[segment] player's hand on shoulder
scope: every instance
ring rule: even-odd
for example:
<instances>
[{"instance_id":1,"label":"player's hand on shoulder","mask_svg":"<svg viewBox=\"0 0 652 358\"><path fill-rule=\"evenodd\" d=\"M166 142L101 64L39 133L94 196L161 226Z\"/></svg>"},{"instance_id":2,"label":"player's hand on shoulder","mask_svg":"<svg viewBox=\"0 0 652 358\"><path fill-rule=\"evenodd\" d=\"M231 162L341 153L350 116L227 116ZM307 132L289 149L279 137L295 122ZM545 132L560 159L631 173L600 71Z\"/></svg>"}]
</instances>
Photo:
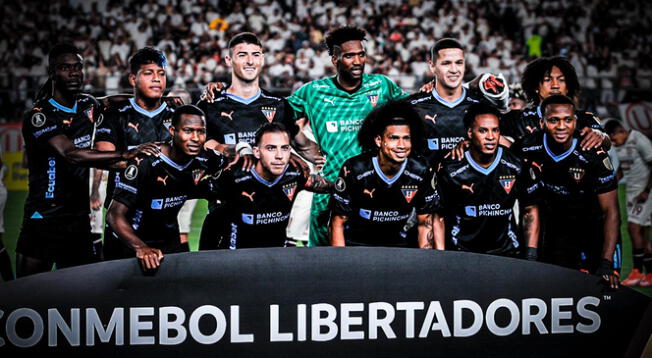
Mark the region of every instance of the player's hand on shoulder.
<instances>
[{"instance_id":1,"label":"player's hand on shoulder","mask_svg":"<svg viewBox=\"0 0 652 358\"><path fill-rule=\"evenodd\" d=\"M219 97L226 87L224 83L220 82L210 82L205 87L200 98L201 101L205 101L211 103L213 103L216 98Z\"/></svg>"},{"instance_id":2,"label":"player's hand on shoulder","mask_svg":"<svg viewBox=\"0 0 652 358\"><path fill-rule=\"evenodd\" d=\"M580 132L581 140L580 145L583 150L596 149L603 145L609 138L606 134L598 130L588 127L584 127Z\"/></svg>"},{"instance_id":3,"label":"player's hand on shoulder","mask_svg":"<svg viewBox=\"0 0 652 358\"><path fill-rule=\"evenodd\" d=\"M158 249L146 246L144 247L136 249L136 255L142 268L144 272L151 272L157 269L160 265L164 257L162 251Z\"/></svg>"},{"instance_id":4,"label":"player's hand on shoulder","mask_svg":"<svg viewBox=\"0 0 652 358\"><path fill-rule=\"evenodd\" d=\"M432 80L432 81L425 83L419 90L420 93L426 93L431 92L434 90L435 86L435 80Z\"/></svg>"},{"instance_id":5,"label":"player's hand on shoulder","mask_svg":"<svg viewBox=\"0 0 652 358\"><path fill-rule=\"evenodd\" d=\"M467 150L470 145L470 141L466 140L462 140L444 157L449 157L454 160L458 160L458 161L462 160L464 156L464 152Z\"/></svg>"},{"instance_id":6,"label":"player's hand on shoulder","mask_svg":"<svg viewBox=\"0 0 652 358\"><path fill-rule=\"evenodd\" d=\"M134 148L123 153L123 159L129 160L134 158L140 154L144 154L150 156L152 155L157 156L160 154L160 144L162 143L156 142L149 142L140 145Z\"/></svg>"}]
</instances>

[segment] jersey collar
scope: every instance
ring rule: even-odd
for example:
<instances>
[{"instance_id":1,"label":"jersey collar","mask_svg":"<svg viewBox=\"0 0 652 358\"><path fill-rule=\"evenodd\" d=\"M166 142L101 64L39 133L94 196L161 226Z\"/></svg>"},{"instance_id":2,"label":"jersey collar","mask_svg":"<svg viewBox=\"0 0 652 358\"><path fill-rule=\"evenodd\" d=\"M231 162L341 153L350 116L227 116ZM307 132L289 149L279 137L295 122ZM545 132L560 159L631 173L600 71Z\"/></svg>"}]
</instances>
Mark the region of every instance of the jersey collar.
<instances>
[{"instance_id":1,"label":"jersey collar","mask_svg":"<svg viewBox=\"0 0 652 358\"><path fill-rule=\"evenodd\" d=\"M394 175L391 179L386 177L382 170L381 169L376 156L371 159L376 172L380 178L382 180L389 185L391 185L398 180L404 171L407 165L408 159L404 161L396 175Z\"/></svg>"},{"instance_id":2,"label":"jersey collar","mask_svg":"<svg viewBox=\"0 0 652 358\"><path fill-rule=\"evenodd\" d=\"M194 158L189 161L184 165L180 165L171 160L171 159L162 153L159 153L159 158L164 162L174 168L180 171L182 171L189 167L189 165L193 162Z\"/></svg>"},{"instance_id":3,"label":"jersey collar","mask_svg":"<svg viewBox=\"0 0 652 358\"><path fill-rule=\"evenodd\" d=\"M567 157L573 152L575 148L577 143L577 139L575 137L572 141L571 147L565 152L559 155L555 155L549 148L547 142L547 135L545 132L543 135L543 144L545 149L547 153L555 162L559 162Z\"/></svg>"},{"instance_id":4,"label":"jersey collar","mask_svg":"<svg viewBox=\"0 0 652 358\"><path fill-rule=\"evenodd\" d=\"M75 103L73 107L71 108L64 106L57 102L54 98L50 98L48 102L55 107L62 111L69 113L77 113L77 101L75 101Z\"/></svg>"},{"instance_id":5,"label":"jersey collar","mask_svg":"<svg viewBox=\"0 0 652 358\"><path fill-rule=\"evenodd\" d=\"M462 87L463 92L462 93L460 97L453 101L448 101L439 95L439 94L436 89L437 88L433 88L432 93L433 97L442 104L450 108L453 108L462 102L466 97L467 92L466 88Z\"/></svg>"},{"instance_id":6,"label":"jersey collar","mask_svg":"<svg viewBox=\"0 0 652 358\"><path fill-rule=\"evenodd\" d=\"M239 96L226 92L226 96L230 98L235 101L248 105L255 101L256 100L260 97L262 93L262 89L259 89L255 95L249 98L243 98Z\"/></svg>"},{"instance_id":7,"label":"jersey collar","mask_svg":"<svg viewBox=\"0 0 652 358\"><path fill-rule=\"evenodd\" d=\"M501 159L503 151L503 147L498 147L497 152L495 158L493 162L489 167L485 168L475 162L471 156L469 150L464 153L465 157L471 166L473 168L477 171L486 176L492 172L498 165Z\"/></svg>"},{"instance_id":8,"label":"jersey collar","mask_svg":"<svg viewBox=\"0 0 652 358\"><path fill-rule=\"evenodd\" d=\"M255 179L259 181L260 183L265 185L269 187L271 187L275 185L282 179L286 172L289 166L290 165L286 165L281 175L280 175L272 182L270 182L263 178L256 172L254 167L251 168L250 171Z\"/></svg>"},{"instance_id":9,"label":"jersey collar","mask_svg":"<svg viewBox=\"0 0 652 358\"><path fill-rule=\"evenodd\" d=\"M130 98L129 101L133 108L138 112L150 118L152 118L156 116L161 113L161 112L167 108L167 103L163 101L161 105L155 110L151 112L150 112L145 109L141 107L136 103L135 98Z\"/></svg>"},{"instance_id":10,"label":"jersey collar","mask_svg":"<svg viewBox=\"0 0 652 358\"><path fill-rule=\"evenodd\" d=\"M536 112L539 118L543 118L543 116L541 111L541 107L540 105L536 107Z\"/></svg>"}]
</instances>

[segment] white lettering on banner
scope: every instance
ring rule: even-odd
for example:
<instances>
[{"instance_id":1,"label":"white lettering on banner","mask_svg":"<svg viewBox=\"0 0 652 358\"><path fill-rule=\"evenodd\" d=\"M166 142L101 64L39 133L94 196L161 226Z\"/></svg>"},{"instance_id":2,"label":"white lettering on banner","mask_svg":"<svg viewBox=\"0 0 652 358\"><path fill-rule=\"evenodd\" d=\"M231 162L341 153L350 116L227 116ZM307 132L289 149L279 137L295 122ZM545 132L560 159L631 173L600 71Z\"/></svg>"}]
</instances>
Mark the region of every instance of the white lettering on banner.
<instances>
[{"instance_id":1,"label":"white lettering on banner","mask_svg":"<svg viewBox=\"0 0 652 358\"><path fill-rule=\"evenodd\" d=\"M465 299L452 301L452 309L444 310L440 301L379 302L361 303L362 302L301 304L283 307L277 304L269 305L269 342L302 342L307 340L318 342L338 340L393 339L399 338L413 339L461 337L471 337L485 330L496 336L543 334L592 334L600 329L602 320L596 309L601 301L598 297L586 296L575 301L572 297L551 298L549 302L536 298L526 298L519 301L506 298L496 298L485 307L472 300ZM10 344L20 348L28 348L40 344L46 329L48 346L96 346L96 334L100 343L114 342L115 346L130 345L178 345L191 340L200 344L215 344L224 338L229 327L229 343L255 343L254 333L243 333L240 329L240 305L228 306L229 319L219 307L204 304L190 312L175 306L114 308L107 323L99 317L107 317L109 312L98 313L96 308L48 309L45 317L31 308L18 308L7 314L0 309L0 325L4 326L6 337L0 337L0 347ZM209 319L214 320L214 328L207 332L199 330L199 321ZM19 335L17 328L19 321L30 321L30 330L25 331L23 323ZM292 311L296 312L296 325L290 324L291 320L282 319Z\"/></svg>"}]
</instances>

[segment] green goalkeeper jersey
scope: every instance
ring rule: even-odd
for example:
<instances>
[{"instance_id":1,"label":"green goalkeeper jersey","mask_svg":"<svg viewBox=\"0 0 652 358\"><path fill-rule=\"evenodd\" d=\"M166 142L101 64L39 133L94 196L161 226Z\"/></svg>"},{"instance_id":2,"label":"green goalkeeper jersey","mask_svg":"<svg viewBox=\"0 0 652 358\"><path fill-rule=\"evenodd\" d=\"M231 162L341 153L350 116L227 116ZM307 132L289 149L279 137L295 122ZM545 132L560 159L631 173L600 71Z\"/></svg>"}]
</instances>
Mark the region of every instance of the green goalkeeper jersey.
<instances>
[{"instance_id":1,"label":"green goalkeeper jersey","mask_svg":"<svg viewBox=\"0 0 652 358\"><path fill-rule=\"evenodd\" d=\"M304 85L291 95L288 100L294 109L298 119L303 117L309 120L312 129L316 140L326 158L326 163L323 169L324 178L334 181L345 160L356 155L360 154L361 150L357 140L357 135L363 120L376 106L393 99L405 98L408 94L384 75L374 74L363 74L361 87L355 93L348 93L336 85L334 76L310 82ZM321 201L327 200L328 195L319 195Z\"/></svg>"}]
</instances>

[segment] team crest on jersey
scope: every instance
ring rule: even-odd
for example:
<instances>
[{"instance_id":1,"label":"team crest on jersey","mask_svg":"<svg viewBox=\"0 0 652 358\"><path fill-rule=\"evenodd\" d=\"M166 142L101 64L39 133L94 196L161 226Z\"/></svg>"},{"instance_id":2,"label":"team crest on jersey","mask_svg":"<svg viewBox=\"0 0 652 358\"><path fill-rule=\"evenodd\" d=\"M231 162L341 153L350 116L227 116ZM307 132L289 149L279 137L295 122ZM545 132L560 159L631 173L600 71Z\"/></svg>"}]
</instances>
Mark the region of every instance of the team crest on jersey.
<instances>
[{"instance_id":1,"label":"team crest on jersey","mask_svg":"<svg viewBox=\"0 0 652 358\"><path fill-rule=\"evenodd\" d=\"M501 185L507 194L509 194L512 189L515 182L515 177L513 176L499 176L499 181Z\"/></svg>"},{"instance_id":2,"label":"team crest on jersey","mask_svg":"<svg viewBox=\"0 0 652 358\"><path fill-rule=\"evenodd\" d=\"M85 113L89 121L92 122L94 121L93 112L94 114L94 109L95 108L91 107L85 111Z\"/></svg>"},{"instance_id":3,"label":"team crest on jersey","mask_svg":"<svg viewBox=\"0 0 652 358\"><path fill-rule=\"evenodd\" d=\"M282 189L284 193L288 198L291 202L292 201L296 192L297 184L296 182L293 183L284 185Z\"/></svg>"},{"instance_id":4,"label":"team crest on jersey","mask_svg":"<svg viewBox=\"0 0 652 358\"><path fill-rule=\"evenodd\" d=\"M335 189L340 192L342 192L346 189L346 185L344 180L342 177L338 177L335 184Z\"/></svg>"},{"instance_id":5,"label":"team crest on jersey","mask_svg":"<svg viewBox=\"0 0 652 358\"><path fill-rule=\"evenodd\" d=\"M133 164L126 168L126 169L124 173L125 178L129 180L132 180L136 178L138 174L138 170L137 166Z\"/></svg>"},{"instance_id":6,"label":"team crest on jersey","mask_svg":"<svg viewBox=\"0 0 652 358\"><path fill-rule=\"evenodd\" d=\"M585 172L584 169L580 168L571 168L570 167L569 172L575 181L578 183L581 181L584 176Z\"/></svg>"},{"instance_id":7,"label":"team crest on jersey","mask_svg":"<svg viewBox=\"0 0 652 358\"><path fill-rule=\"evenodd\" d=\"M262 107L261 110L264 115L268 121L269 122L271 123L273 120L275 116L276 112L276 108L272 107Z\"/></svg>"},{"instance_id":8,"label":"team crest on jersey","mask_svg":"<svg viewBox=\"0 0 652 358\"><path fill-rule=\"evenodd\" d=\"M37 128L42 126L44 125L46 121L46 115L40 112L37 112L33 114L31 118L31 124L35 127Z\"/></svg>"},{"instance_id":9,"label":"team crest on jersey","mask_svg":"<svg viewBox=\"0 0 652 358\"><path fill-rule=\"evenodd\" d=\"M417 192L418 191L417 186L401 186L401 191L407 203L410 203L414 197Z\"/></svg>"},{"instance_id":10,"label":"team crest on jersey","mask_svg":"<svg viewBox=\"0 0 652 358\"><path fill-rule=\"evenodd\" d=\"M379 96L378 94L371 94L367 96L372 106L375 107L377 105Z\"/></svg>"},{"instance_id":11,"label":"team crest on jersey","mask_svg":"<svg viewBox=\"0 0 652 358\"><path fill-rule=\"evenodd\" d=\"M195 185L197 185L202 178L205 171L206 170L200 169L195 169L192 171L192 175L193 179Z\"/></svg>"}]
</instances>

